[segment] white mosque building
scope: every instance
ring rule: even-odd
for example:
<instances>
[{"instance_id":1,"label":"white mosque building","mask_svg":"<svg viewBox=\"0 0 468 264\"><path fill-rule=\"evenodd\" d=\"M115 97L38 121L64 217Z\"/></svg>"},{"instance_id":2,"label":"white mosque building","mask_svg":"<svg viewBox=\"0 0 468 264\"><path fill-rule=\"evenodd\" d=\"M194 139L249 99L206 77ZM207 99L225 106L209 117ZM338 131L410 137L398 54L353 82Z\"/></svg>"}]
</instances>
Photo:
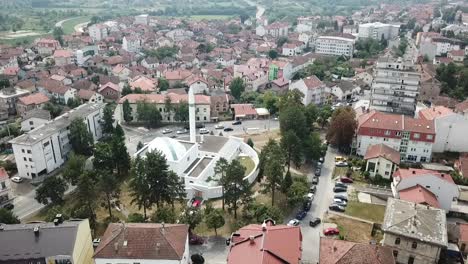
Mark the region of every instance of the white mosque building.
<instances>
[{"instance_id":1,"label":"white mosque building","mask_svg":"<svg viewBox=\"0 0 468 264\"><path fill-rule=\"evenodd\" d=\"M238 158L250 158L255 165L253 170L246 175L245 179L252 183L256 178L258 174L258 170L259 158L257 152L244 142L241 138L205 135L196 135L195 122L195 109L193 92L190 88L189 93L189 110L190 138L184 138L176 139L168 137L158 137L147 144L134 155L144 157L146 153L154 151L159 151L165 155L170 170L172 170L184 179L187 198L199 197L205 199L218 198L222 196L222 187L218 185L216 180L217 176L214 171L217 162L220 158L224 158L228 161Z\"/></svg>"}]
</instances>

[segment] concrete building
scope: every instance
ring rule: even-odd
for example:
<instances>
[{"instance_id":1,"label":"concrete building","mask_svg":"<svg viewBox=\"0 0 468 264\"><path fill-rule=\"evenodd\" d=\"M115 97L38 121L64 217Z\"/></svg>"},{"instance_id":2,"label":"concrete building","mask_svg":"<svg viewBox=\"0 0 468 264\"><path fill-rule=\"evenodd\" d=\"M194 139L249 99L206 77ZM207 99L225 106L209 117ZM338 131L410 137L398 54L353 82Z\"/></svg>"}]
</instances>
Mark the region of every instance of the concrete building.
<instances>
[{"instance_id":1,"label":"concrete building","mask_svg":"<svg viewBox=\"0 0 468 264\"><path fill-rule=\"evenodd\" d=\"M10 196L10 183L9 176L6 170L2 167L0 167L0 207L9 201L11 197Z\"/></svg>"},{"instance_id":2,"label":"concrete building","mask_svg":"<svg viewBox=\"0 0 468 264\"><path fill-rule=\"evenodd\" d=\"M17 104L20 98L28 95L29 91L21 89L11 87L9 88L5 88L0 91L0 109L4 110L10 115L15 115L17 112Z\"/></svg>"},{"instance_id":3,"label":"concrete building","mask_svg":"<svg viewBox=\"0 0 468 264\"><path fill-rule=\"evenodd\" d=\"M356 154L361 156L365 155L369 146L377 144L384 144L400 152L402 161L413 162L430 162L432 153L432 147L434 143L436 134L434 124L434 122L430 120L416 119L402 115L389 114L373 111L371 111L358 117L358 128L356 134L356 141L352 144L356 150Z\"/></svg>"},{"instance_id":4,"label":"concrete building","mask_svg":"<svg viewBox=\"0 0 468 264\"><path fill-rule=\"evenodd\" d=\"M297 81L290 84L289 90L293 90L297 89L304 94L303 100L303 104L306 105L313 103L318 105L324 103L325 99L325 92L326 88L325 84L321 81L314 75Z\"/></svg>"},{"instance_id":5,"label":"concrete building","mask_svg":"<svg viewBox=\"0 0 468 264\"><path fill-rule=\"evenodd\" d=\"M41 109L34 109L24 113L22 116L21 127L21 131L28 132L32 130L37 127L41 126L45 124L51 120L51 116L49 111Z\"/></svg>"},{"instance_id":6,"label":"concrete building","mask_svg":"<svg viewBox=\"0 0 468 264\"><path fill-rule=\"evenodd\" d=\"M102 24L95 24L93 25L92 25L88 28L89 34L91 38L94 42L98 42L108 37L108 28L106 25Z\"/></svg>"},{"instance_id":7,"label":"concrete building","mask_svg":"<svg viewBox=\"0 0 468 264\"><path fill-rule=\"evenodd\" d=\"M83 118L88 130L92 135L95 142L102 137L101 120L104 104L84 104L60 116L41 126L37 127L29 132L10 140L18 169L18 176L35 180L41 180L39 177L46 175L61 167L67 159L71 149L71 145L69 137L69 128L71 121L77 118Z\"/></svg>"},{"instance_id":8,"label":"concrete building","mask_svg":"<svg viewBox=\"0 0 468 264\"><path fill-rule=\"evenodd\" d=\"M275 38L283 36L287 37L289 30L289 23L285 22L274 22L274 23L267 25L258 25L256 28L256 35L262 36L269 35L270 35Z\"/></svg>"},{"instance_id":9,"label":"concrete building","mask_svg":"<svg viewBox=\"0 0 468 264\"><path fill-rule=\"evenodd\" d=\"M149 21L149 15L147 14L143 14L135 16L135 19L134 24L137 24L148 25Z\"/></svg>"},{"instance_id":10,"label":"concrete building","mask_svg":"<svg viewBox=\"0 0 468 264\"><path fill-rule=\"evenodd\" d=\"M122 48L127 51L130 52L139 52L142 46L142 41L140 37L136 36L125 36L123 39Z\"/></svg>"},{"instance_id":11,"label":"concrete building","mask_svg":"<svg viewBox=\"0 0 468 264\"><path fill-rule=\"evenodd\" d=\"M428 58L431 60L435 59L437 56L441 56L446 54L451 51L455 51L460 50L460 44L458 40L444 37L440 36L436 37L430 35L426 37L422 37L419 46L419 54Z\"/></svg>"},{"instance_id":12,"label":"concrete building","mask_svg":"<svg viewBox=\"0 0 468 264\"><path fill-rule=\"evenodd\" d=\"M373 23L359 24L359 30L358 37L361 38L371 38L376 40L380 40L383 38L387 40L397 37L399 33L400 26L398 25L386 24L378 22Z\"/></svg>"},{"instance_id":13,"label":"concrete building","mask_svg":"<svg viewBox=\"0 0 468 264\"><path fill-rule=\"evenodd\" d=\"M400 163L400 153L396 150L384 144L378 144L374 145L370 145L368 148L364 157L364 160L366 160L366 171L369 172L370 176L373 177L378 174L382 176L383 178L390 179L394 172L398 167Z\"/></svg>"},{"instance_id":14,"label":"concrete building","mask_svg":"<svg viewBox=\"0 0 468 264\"><path fill-rule=\"evenodd\" d=\"M322 54L339 56L343 55L348 57L352 57L354 52L354 39L346 38L342 37L328 36L321 36L316 39L315 44L315 53Z\"/></svg>"},{"instance_id":15,"label":"concrete building","mask_svg":"<svg viewBox=\"0 0 468 264\"><path fill-rule=\"evenodd\" d=\"M55 223L44 223L18 224L10 225L0 224L1 229L0 242L0 263L19 264L27 263L42 264L57 263L90 264L94 264L92 257L93 255L93 249L91 231L88 219L83 220L67 221L64 222L60 220Z\"/></svg>"},{"instance_id":16,"label":"concrete building","mask_svg":"<svg viewBox=\"0 0 468 264\"><path fill-rule=\"evenodd\" d=\"M404 61L400 58L396 60L390 57L383 57L378 60L374 77L371 88L370 109L373 109L384 112L403 114L413 117L416 109L417 98L419 91L420 74L416 71L412 62L408 61Z\"/></svg>"},{"instance_id":17,"label":"concrete building","mask_svg":"<svg viewBox=\"0 0 468 264\"><path fill-rule=\"evenodd\" d=\"M446 216L444 210L439 209L417 204L411 202L389 198L387 204L382 230L384 231L383 245L393 247L393 254L398 263L423 264L434 263L438 263L442 249L446 248L448 244Z\"/></svg>"},{"instance_id":18,"label":"concrete building","mask_svg":"<svg viewBox=\"0 0 468 264\"><path fill-rule=\"evenodd\" d=\"M93 257L96 264L120 264L125 263L156 264L186 264L190 263L189 246L188 225L178 224L134 223L111 223L102 237Z\"/></svg>"}]
</instances>

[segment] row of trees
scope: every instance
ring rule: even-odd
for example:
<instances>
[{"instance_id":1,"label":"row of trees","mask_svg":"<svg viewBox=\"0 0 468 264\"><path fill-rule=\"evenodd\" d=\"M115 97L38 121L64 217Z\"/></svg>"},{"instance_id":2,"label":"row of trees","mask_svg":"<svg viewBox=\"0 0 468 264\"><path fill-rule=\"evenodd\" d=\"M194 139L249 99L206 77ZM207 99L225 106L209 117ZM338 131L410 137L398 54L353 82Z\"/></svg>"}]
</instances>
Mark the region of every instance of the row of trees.
<instances>
[{"instance_id":1,"label":"row of trees","mask_svg":"<svg viewBox=\"0 0 468 264\"><path fill-rule=\"evenodd\" d=\"M458 66L453 63L446 64L448 65L442 64L436 69L436 77L441 83L441 90L442 92L460 100L464 100L468 94L468 67L464 65L462 66Z\"/></svg>"}]
</instances>

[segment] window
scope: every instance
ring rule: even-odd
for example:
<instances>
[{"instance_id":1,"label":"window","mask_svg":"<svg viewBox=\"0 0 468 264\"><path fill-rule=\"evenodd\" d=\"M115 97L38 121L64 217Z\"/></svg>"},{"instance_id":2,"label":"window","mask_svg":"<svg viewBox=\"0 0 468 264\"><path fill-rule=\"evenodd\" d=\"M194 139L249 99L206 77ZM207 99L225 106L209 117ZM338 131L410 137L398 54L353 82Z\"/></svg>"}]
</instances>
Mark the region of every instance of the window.
<instances>
[{"instance_id":1,"label":"window","mask_svg":"<svg viewBox=\"0 0 468 264\"><path fill-rule=\"evenodd\" d=\"M32 158L29 158L29 161L32 162L33 161Z\"/></svg>"},{"instance_id":2,"label":"window","mask_svg":"<svg viewBox=\"0 0 468 264\"><path fill-rule=\"evenodd\" d=\"M397 250L393 250L393 255L396 259L398 255L398 251Z\"/></svg>"},{"instance_id":3,"label":"window","mask_svg":"<svg viewBox=\"0 0 468 264\"><path fill-rule=\"evenodd\" d=\"M432 140L433 139L433 135L428 135L425 137L429 140Z\"/></svg>"},{"instance_id":4,"label":"window","mask_svg":"<svg viewBox=\"0 0 468 264\"><path fill-rule=\"evenodd\" d=\"M48 141L44 143L43 146L44 147L46 147L51 143Z\"/></svg>"},{"instance_id":5,"label":"window","mask_svg":"<svg viewBox=\"0 0 468 264\"><path fill-rule=\"evenodd\" d=\"M23 157L23 160L26 161L27 161L26 157Z\"/></svg>"},{"instance_id":6,"label":"window","mask_svg":"<svg viewBox=\"0 0 468 264\"><path fill-rule=\"evenodd\" d=\"M31 150L27 150L27 153L30 154L31 154Z\"/></svg>"},{"instance_id":7,"label":"window","mask_svg":"<svg viewBox=\"0 0 468 264\"><path fill-rule=\"evenodd\" d=\"M400 243L400 238L399 237L395 239L395 245L399 245Z\"/></svg>"},{"instance_id":8,"label":"window","mask_svg":"<svg viewBox=\"0 0 468 264\"><path fill-rule=\"evenodd\" d=\"M23 152L21 153L25 153L25 150L24 149L20 150Z\"/></svg>"},{"instance_id":9,"label":"window","mask_svg":"<svg viewBox=\"0 0 468 264\"><path fill-rule=\"evenodd\" d=\"M390 135L391 132L388 130L387 130L383 133L387 136Z\"/></svg>"},{"instance_id":10,"label":"window","mask_svg":"<svg viewBox=\"0 0 468 264\"><path fill-rule=\"evenodd\" d=\"M412 244L412 248L415 249L417 248L417 242L413 242Z\"/></svg>"},{"instance_id":11,"label":"window","mask_svg":"<svg viewBox=\"0 0 468 264\"><path fill-rule=\"evenodd\" d=\"M396 136L401 136L401 132L399 130L397 133L396 131Z\"/></svg>"},{"instance_id":12,"label":"window","mask_svg":"<svg viewBox=\"0 0 468 264\"><path fill-rule=\"evenodd\" d=\"M419 139L420 138L420 134L419 133L415 133L414 136L415 139Z\"/></svg>"},{"instance_id":13,"label":"window","mask_svg":"<svg viewBox=\"0 0 468 264\"><path fill-rule=\"evenodd\" d=\"M33 121L29 121L29 124L32 125L35 123Z\"/></svg>"},{"instance_id":14,"label":"window","mask_svg":"<svg viewBox=\"0 0 468 264\"><path fill-rule=\"evenodd\" d=\"M414 257L410 256L408 260L408 264L413 264L414 262Z\"/></svg>"},{"instance_id":15,"label":"window","mask_svg":"<svg viewBox=\"0 0 468 264\"><path fill-rule=\"evenodd\" d=\"M420 160L420 162L426 162L426 157L421 157Z\"/></svg>"}]
</instances>

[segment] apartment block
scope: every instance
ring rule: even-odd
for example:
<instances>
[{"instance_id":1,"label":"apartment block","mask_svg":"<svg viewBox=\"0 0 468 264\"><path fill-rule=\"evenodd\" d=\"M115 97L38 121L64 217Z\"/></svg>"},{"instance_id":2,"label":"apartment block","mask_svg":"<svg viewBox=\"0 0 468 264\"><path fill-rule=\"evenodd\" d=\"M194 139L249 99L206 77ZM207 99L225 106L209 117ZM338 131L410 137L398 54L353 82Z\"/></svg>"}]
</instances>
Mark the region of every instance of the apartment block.
<instances>
[{"instance_id":1,"label":"apartment block","mask_svg":"<svg viewBox=\"0 0 468 264\"><path fill-rule=\"evenodd\" d=\"M345 56L352 57L354 50L354 40L349 38L330 36L322 36L318 37L315 43L316 47L315 48L315 52L319 54L334 55L339 56L343 55Z\"/></svg>"},{"instance_id":2,"label":"apartment block","mask_svg":"<svg viewBox=\"0 0 468 264\"><path fill-rule=\"evenodd\" d=\"M361 38L371 38L376 40L380 40L383 38L388 40L397 37L399 33L400 26L398 25L386 24L378 22L373 23L359 24L359 33L358 37Z\"/></svg>"}]
</instances>

